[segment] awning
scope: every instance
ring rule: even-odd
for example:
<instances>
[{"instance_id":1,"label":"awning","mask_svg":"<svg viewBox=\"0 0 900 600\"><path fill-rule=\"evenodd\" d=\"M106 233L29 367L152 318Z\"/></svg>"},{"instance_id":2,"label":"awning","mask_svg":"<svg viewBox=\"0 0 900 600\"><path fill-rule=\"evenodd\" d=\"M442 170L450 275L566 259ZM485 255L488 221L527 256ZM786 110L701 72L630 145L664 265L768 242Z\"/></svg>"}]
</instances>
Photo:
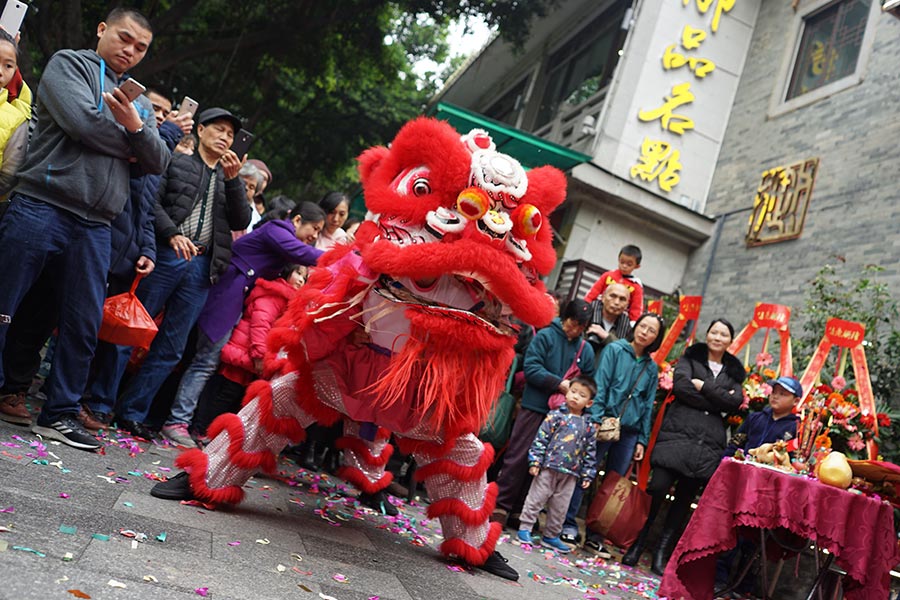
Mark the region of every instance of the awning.
<instances>
[{"instance_id":1,"label":"awning","mask_svg":"<svg viewBox=\"0 0 900 600\"><path fill-rule=\"evenodd\" d=\"M461 133L466 133L472 129L479 128L486 130L491 136L498 150L516 159L527 169L545 165L552 165L564 171L591 160L590 156L575 151L512 127L479 114L448 103L439 102L429 111L429 115L448 122Z\"/></svg>"}]
</instances>

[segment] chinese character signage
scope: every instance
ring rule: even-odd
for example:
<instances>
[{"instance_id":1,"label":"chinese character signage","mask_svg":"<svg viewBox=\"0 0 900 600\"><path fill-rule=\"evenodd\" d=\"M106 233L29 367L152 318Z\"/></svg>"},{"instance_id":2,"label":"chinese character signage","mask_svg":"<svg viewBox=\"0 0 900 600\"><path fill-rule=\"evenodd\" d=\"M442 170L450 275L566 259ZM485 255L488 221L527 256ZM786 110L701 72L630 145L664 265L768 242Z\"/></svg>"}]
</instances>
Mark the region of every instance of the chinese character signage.
<instances>
[{"instance_id":1,"label":"chinese character signage","mask_svg":"<svg viewBox=\"0 0 900 600\"><path fill-rule=\"evenodd\" d=\"M809 203L811 199L819 162L819 158L810 158L790 165L777 167L764 171L754 199L753 209L749 218L746 239L747 246L754 246L794 239L801 235Z\"/></svg>"},{"instance_id":2,"label":"chinese character signage","mask_svg":"<svg viewBox=\"0 0 900 600\"><path fill-rule=\"evenodd\" d=\"M667 71L681 70L686 80L672 86L669 94L664 96L663 104L647 109L642 109L637 113L640 122L651 123L658 120L661 130L680 136L695 128L694 120L685 114L674 112L681 107L693 104L696 98L692 87L714 73L717 64L698 53L707 35L706 29L695 27L688 23L682 27L680 45L673 43L666 46L661 58L663 69ZM661 191L671 192L681 179L681 151L668 142L648 136L644 138L641 147L641 154L630 170L631 177L650 182L655 181ZM736 0L682 0L685 7L695 2L699 15L704 15L712 9L713 17L709 27L711 34L717 32L723 15L733 9Z\"/></svg>"}]
</instances>

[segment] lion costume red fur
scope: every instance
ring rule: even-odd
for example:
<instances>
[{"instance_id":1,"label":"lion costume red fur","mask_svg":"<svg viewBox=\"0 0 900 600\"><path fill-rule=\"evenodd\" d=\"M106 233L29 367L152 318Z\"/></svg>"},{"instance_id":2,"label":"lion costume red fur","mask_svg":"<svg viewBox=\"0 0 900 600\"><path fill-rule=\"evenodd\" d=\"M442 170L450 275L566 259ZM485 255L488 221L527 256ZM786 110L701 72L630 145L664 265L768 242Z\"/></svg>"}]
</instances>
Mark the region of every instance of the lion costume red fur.
<instances>
[{"instance_id":1,"label":"lion costume red fur","mask_svg":"<svg viewBox=\"0 0 900 600\"><path fill-rule=\"evenodd\" d=\"M266 378L249 386L241 413L221 415L208 430L214 438L204 451L190 449L175 462L188 473L192 495L205 501L233 503L242 499L242 486L258 469L274 470L277 455L287 443L303 440L305 427L344 420L342 477L370 495L386 488L392 476L384 470L392 448L387 442L392 431L401 449L414 455L430 498L429 517L440 518L445 538L440 551L481 566L494 551L501 528L489 522L496 498L496 485L487 485L485 474L495 452L476 437L504 383L512 358L516 332L509 321L512 314L535 327L545 326L555 314L538 277L551 269L556 259L551 243L551 228L540 224L564 199L566 180L559 170L542 166L527 173L515 159L498 152L487 133L478 129L462 136L446 123L424 117L404 125L389 148L371 148L358 157L368 214L352 245L339 246L326 254L269 336Z\"/></svg>"}]
</instances>

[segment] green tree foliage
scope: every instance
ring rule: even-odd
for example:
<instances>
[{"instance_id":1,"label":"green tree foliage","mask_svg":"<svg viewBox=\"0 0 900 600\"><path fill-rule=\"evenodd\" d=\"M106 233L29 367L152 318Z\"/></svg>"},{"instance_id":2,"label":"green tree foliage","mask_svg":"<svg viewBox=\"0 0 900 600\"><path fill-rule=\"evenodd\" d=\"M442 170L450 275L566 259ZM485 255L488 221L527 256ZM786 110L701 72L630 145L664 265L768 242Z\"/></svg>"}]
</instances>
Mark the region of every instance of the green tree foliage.
<instances>
[{"instance_id":1,"label":"green tree foliage","mask_svg":"<svg viewBox=\"0 0 900 600\"><path fill-rule=\"evenodd\" d=\"M794 335L793 344L796 372L803 372L824 333L826 321L832 317L864 323L866 329L864 344L874 393L878 400L900 407L900 306L885 283L878 280L878 274L884 269L875 265L867 265L860 271L841 262L836 265L825 265L808 285L803 308L799 316L803 329ZM834 373L836 352L832 351L823 373ZM852 379L852 371L848 364L846 378Z\"/></svg>"},{"instance_id":2,"label":"green tree foliage","mask_svg":"<svg viewBox=\"0 0 900 600\"><path fill-rule=\"evenodd\" d=\"M447 25L457 17L481 16L513 43L522 44L532 16L541 16L555 0L529 0L515 3L480 0L451 3L440 0L342 0L336 3L318 0L268 0L264 2L238 2L223 0L147 0L128 3L148 15L154 28L154 42L145 60L131 73L142 83L174 94L176 102L186 94L199 101L202 107L225 106L243 118L247 128L258 136L251 154L266 161L275 175L275 187L285 192L313 198L329 187L346 188L354 177L353 158L367 146L389 142L401 124L419 113L434 90L434 77L421 82L413 73L412 66L420 57L430 57L440 64L447 56ZM22 74L34 85L51 54L61 48L94 47L96 25L116 3L85 0L48 0L36 3L40 10L27 16L21 44L26 52Z\"/></svg>"}]
</instances>

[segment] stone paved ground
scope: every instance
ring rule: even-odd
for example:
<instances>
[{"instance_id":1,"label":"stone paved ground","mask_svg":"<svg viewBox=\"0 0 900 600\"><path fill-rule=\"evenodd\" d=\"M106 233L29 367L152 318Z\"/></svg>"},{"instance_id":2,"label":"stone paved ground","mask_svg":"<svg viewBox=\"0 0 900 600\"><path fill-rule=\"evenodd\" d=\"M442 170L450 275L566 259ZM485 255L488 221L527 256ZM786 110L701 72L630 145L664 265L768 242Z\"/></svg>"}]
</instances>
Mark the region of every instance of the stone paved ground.
<instances>
[{"instance_id":1,"label":"stone paved ground","mask_svg":"<svg viewBox=\"0 0 900 600\"><path fill-rule=\"evenodd\" d=\"M213 511L152 498L148 493L156 478L169 475L176 452L167 446L133 443L118 435L108 438L104 455L88 453L52 442L45 445L27 429L0 422L0 600L61 599L199 599L204 592L209 599L306 598L310 600L440 600L540 598L544 600L656 598L658 579L644 571L621 567L615 562L514 546L505 535L500 549L522 576L518 583L449 565L436 550L441 541L439 523L424 519L424 506L403 503L402 518L392 519L359 509L338 493L345 489L341 480L309 474L283 459L278 478L257 477L248 482L244 504ZM120 534L123 529L148 536L144 543Z\"/></svg>"}]
</instances>

